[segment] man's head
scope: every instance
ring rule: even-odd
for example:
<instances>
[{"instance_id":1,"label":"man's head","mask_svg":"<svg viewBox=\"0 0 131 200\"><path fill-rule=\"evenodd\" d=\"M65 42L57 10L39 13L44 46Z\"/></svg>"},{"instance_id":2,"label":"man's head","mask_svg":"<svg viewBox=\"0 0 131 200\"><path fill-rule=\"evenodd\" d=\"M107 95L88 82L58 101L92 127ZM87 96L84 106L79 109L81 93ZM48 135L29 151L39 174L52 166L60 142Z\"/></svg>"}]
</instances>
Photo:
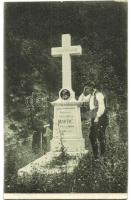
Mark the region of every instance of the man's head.
<instances>
[{"instance_id":1,"label":"man's head","mask_svg":"<svg viewBox=\"0 0 131 200\"><path fill-rule=\"evenodd\" d=\"M87 96L87 95L92 93L94 91L95 87L95 83L94 82L90 82L86 84L85 84L83 93L84 93L85 96Z\"/></svg>"}]
</instances>

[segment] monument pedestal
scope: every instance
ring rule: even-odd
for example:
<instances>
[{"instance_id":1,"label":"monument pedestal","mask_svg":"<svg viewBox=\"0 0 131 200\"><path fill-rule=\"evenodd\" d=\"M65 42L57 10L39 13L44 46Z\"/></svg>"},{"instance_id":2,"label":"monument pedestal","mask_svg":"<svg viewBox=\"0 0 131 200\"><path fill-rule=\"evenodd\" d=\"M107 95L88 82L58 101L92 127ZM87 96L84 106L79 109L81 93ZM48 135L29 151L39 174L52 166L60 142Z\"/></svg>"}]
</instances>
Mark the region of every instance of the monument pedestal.
<instances>
[{"instance_id":1,"label":"monument pedestal","mask_svg":"<svg viewBox=\"0 0 131 200\"><path fill-rule=\"evenodd\" d=\"M53 138L51 142L51 151L54 152L59 152L61 151L61 147L64 147L65 151L70 154L81 153L83 153L85 150L85 143L84 139L82 135L81 119L80 110L80 104L75 98L71 98L68 100L64 100L60 98L58 100L52 103L54 107L54 112L53 131Z\"/></svg>"}]
</instances>

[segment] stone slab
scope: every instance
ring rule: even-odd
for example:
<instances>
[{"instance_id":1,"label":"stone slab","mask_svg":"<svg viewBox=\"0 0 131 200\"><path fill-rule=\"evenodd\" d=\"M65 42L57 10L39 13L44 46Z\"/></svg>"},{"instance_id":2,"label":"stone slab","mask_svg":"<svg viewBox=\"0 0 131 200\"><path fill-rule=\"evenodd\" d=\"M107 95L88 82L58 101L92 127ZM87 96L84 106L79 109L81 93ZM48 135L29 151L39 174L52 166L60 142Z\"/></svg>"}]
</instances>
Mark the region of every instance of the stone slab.
<instances>
[{"instance_id":1,"label":"stone slab","mask_svg":"<svg viewBox=\"0 0 131 200\"><path fill-rule=\"evenodd\" d=\"M51 162L61 154L59 153L53 153L49 152L45 155L28 164L28 165L18 170L18 180L19 182L23 182L27 183L27 182L31 181L32 178L34 174L44 175L49 176L55 174L59 174L64 172L71 173L72 173L77 165L78 165L79 161L85 153L89 152L87 151L86 151L82 153L84 154L72 154L72 155L66 164L58 165L57 164L52 166Z\"/></svg>"}]
</instances>

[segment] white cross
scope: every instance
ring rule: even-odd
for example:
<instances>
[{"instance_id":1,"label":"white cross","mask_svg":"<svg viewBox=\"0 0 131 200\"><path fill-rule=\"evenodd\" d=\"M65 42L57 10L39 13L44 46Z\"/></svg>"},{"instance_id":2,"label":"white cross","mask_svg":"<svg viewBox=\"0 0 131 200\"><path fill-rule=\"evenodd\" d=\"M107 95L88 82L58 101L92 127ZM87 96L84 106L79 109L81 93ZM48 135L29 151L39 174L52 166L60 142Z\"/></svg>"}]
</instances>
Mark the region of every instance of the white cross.
<instances>
[{"instance_id":1,"label":"white cross","mask_svg":"<svg viewBox=\"0 0 131 200\"><path fill-rule=\"evenodd\" d=\"M62 47L59 47L51 48L51 55L55 57L62 57L62 88L71 89L72 89L71 80L71 56L76 55L81 55L82 53L82 49L80 45L75 46L71 46L71 35L69 34L63 34L62 37Z\"/></svg>"}]
</instances>

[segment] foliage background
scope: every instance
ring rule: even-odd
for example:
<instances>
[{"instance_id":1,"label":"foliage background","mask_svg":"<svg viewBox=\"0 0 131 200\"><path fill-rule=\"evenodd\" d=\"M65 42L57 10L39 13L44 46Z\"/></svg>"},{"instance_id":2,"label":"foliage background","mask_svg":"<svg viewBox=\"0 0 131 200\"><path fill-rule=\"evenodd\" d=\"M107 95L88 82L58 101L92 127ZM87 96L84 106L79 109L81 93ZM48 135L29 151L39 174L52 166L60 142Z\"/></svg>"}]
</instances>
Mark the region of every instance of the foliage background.
<instances>
[{"instance_id":1,"label":"foliage background","mask_svg":"<svg viewBox=\"0 0 131 200\"><path fill-rule=\"evenodd\" d=\"M27 160L30 161L41 155L42 153L36 155L30 152L29 145L25 144L34 131L42 132L44 123L50 123L52 127L53 109L49 102L58 98L58 92L61 88L61 58L52 58L50 54L51 47L61 46L61 34L66 33L70 33L72 37L72 45L82 45L82 56L72 58L72 81L73 89L76 93L76 97L79 96L83 89L83 85L89 80L94 80L98 83L100 88L105 94L107 98L107 108L109 112L111 126L108 129L109 134L114 142L115 132L118 132L118 142L115 147L119 149L119 144L127 148L126 141L127 143L127 49L127 4L122 2L110 2L61 2L27 3L5 3L4 9L5 11L5 89L5 150L7 159L5 161L6 191L12 191L11 187L13 179L13 175L15 176L18 169L26 164ZM38 103L39 106L28 106L25 100L33 94L40 97L46 105ZM19 148L18 142L21 142L21 151L19 153L15 150ZM27 153L27 158L21 155L22 149ZM125 158L124 164L122 169L127 167ZM126 178L126 171L123 176L122 181ZM36 105L36 97L33 98ZM124 189L126 191L126 182ZM116 192L120 190L117 187ZM128 155L124 154L124 158Z\"/></svg>"}]
</instances>

